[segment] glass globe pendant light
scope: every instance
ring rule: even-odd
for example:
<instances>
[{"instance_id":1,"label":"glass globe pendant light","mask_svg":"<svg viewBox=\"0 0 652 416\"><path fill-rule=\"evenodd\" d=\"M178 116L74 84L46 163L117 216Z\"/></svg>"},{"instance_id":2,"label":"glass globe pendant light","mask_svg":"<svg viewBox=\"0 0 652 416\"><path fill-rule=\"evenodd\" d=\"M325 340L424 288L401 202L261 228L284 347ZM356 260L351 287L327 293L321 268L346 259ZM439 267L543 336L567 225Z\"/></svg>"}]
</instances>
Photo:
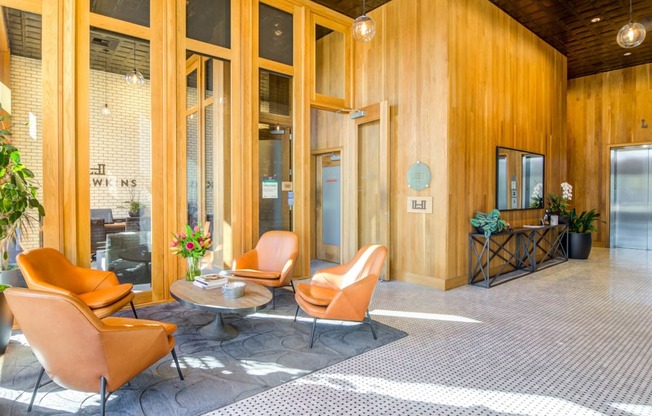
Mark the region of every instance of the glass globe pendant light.
<instances>
[{"instance_id":1,"label":"glass globe pendant light","mask_svg":"<svg viewBox=\"0 0 652 416\"><path fill-rule=\"evenodd\" d=\"M365 14L366 10L366 0L363 0L362 15L355 19L352 26L352 31L354 39L361 42L367 42L371 41L375 34L376 30L375 23L373 19L369 17Z\"/></svg>"},{"instance_id":2,"label":"glass globe pendant light","mask_svg":"<svg viewBox=\"0 0 652 416\"><path fill-rule=\"evenodd\" d=\"M629 23L622 27L619 31L617 35L617 41L618 45L624 48L633 48L641 44L645 38L646 34L646 29L641 23L633 22L632 13L632 1L630 0L630 19Z\"/></svg>"},{"instance_id":3,"label":"glass globe pendant light","mask_svg":"<svg viewBox=\"0 0 652 416\"><path fill-rule=\"evenodd\" d=\"M138 87L144 85L144 78L142 74L137 70L136 65L136 43L134 40L133 55L133 61L134 69L130 72L125 75L125 79L128 84Z\"/></svg>"}]
</instances>

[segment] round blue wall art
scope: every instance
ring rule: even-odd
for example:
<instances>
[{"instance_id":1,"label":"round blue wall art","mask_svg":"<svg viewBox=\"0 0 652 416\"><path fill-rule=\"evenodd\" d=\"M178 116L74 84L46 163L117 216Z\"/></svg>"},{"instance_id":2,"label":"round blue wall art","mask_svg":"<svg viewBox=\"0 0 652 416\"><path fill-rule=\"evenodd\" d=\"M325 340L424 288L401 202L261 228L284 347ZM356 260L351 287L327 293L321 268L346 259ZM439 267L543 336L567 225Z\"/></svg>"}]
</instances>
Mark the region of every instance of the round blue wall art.
<instances>
[{"instance_id":1,"label":"round blue wall art","mask_svg":"<svg viewBox=\"0 0 652 416\"><path fill-rule=\"evenodd\" d=\"M431 174L430 170L426 164L418 161L409 167L407 174L408 187L415 190L422 190L430 186Z\"/></svg>"}]
</instances>

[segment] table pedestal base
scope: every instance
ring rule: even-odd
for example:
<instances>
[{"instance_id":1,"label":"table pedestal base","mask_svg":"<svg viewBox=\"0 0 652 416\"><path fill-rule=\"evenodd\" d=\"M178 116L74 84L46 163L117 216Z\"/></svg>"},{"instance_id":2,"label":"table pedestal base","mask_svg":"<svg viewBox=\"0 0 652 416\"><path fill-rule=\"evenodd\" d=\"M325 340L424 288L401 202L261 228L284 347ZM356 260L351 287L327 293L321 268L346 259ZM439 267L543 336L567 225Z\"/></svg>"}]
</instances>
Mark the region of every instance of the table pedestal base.
<instances>
[{"instance_id":1,"label":"table pedestal base","mask_svg":"<svg viewBox=\"0 0 652 416\"><path fill-rule=\"evenodd\" d=\"M206 325L199 330L200 335L206 339L217 340L228 340L234 338L238 336L239 332L236 328L230 325L223 322L222 315L221 313L216 313L215 319L210 323Z\"/></svg>"}]
</instances>

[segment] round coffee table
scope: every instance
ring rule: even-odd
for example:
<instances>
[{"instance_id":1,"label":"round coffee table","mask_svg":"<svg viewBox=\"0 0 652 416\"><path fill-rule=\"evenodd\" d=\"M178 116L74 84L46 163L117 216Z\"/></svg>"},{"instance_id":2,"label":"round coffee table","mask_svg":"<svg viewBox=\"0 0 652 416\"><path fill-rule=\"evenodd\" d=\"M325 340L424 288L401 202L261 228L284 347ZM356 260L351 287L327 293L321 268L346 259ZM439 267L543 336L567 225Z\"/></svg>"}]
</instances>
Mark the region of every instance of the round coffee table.
<instances>
[{"instance_id":1,"label":"round coffee table","mask_svg":"<svg viewBox=\"0 0 652 416\"><path fill-rule=\"evenodd\" d=\"M238 329L223 322L222 313L251 313L264 308L272 302L272 294L270 290L259 284L247 282L244 296L234 299L224 298L221 288L209 289L203 289L196 286L191 281L177 280L170 287L170 293L175 300L186 306L215 313L215 319L210 323L199 330L200 334L207 339L218 340L227 340L238 336Z\"/></svg>"}]
</instances>

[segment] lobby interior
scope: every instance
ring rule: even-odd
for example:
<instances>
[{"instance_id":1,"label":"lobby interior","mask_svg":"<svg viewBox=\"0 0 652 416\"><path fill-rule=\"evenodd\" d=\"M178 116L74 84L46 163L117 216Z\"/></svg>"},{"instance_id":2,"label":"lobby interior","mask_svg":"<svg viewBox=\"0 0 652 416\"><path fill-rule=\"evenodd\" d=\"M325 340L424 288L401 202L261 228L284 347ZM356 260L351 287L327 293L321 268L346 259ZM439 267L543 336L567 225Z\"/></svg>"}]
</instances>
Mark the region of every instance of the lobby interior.
<instances>
[{"instance_id":1,"label":"lobby interior","mask_svg":"<svg viewBox=\"0 0 652 416\"><path fill-rule=\"evenodd\" d=\"M133 282L137 309L174 302L169 286L184 276L187 262L169 250L170 238L187 224L209 224L214 243L202 266L207 269L230 269L236 256L253 248L266 230L291 230L298 236L299 252L293 275L298 281L310 278L317 264L346 263L363 244L378 243L390 250L370 307L372 319L407 333L406 337L218 409L186 406L187 414L360 414L584 414L651 415L652 391L646 380L652 372L652 333L645 325L652 317L648 237L636 247L622 243L615 224L614 161L619 151L649 152L652 135L652 42L649 38L636 48L622 49L616 42L617 31L630 20L629 1L439 0L367 0L366 7L377 28L369 42L355 40L350 29L356 16L363 14L362 1L309 0L0 0L0 103L12 119L13 140L39 183L38 197L47 212L36 229L21 236L22 250L52 246L78 266L114 271L121 282ZM488 289L468 285L470 217L498 207L499 147L543 156L542 180L545 194L560 193L563 181L574 185L571 205L579 211L595 208L601 215L589 260L573 260ZM518 188L523 209L505 208L501 216L513 227L540 223L545 209L528 207L529 188ZM632 18L652 28L652 1L632 1ZM416 164L430 168L428 184L416 187L409 175ZM632 226L647 235L648 219ZM124 74L142 76L129 84Z\"/></svg>"}]
</instances>

